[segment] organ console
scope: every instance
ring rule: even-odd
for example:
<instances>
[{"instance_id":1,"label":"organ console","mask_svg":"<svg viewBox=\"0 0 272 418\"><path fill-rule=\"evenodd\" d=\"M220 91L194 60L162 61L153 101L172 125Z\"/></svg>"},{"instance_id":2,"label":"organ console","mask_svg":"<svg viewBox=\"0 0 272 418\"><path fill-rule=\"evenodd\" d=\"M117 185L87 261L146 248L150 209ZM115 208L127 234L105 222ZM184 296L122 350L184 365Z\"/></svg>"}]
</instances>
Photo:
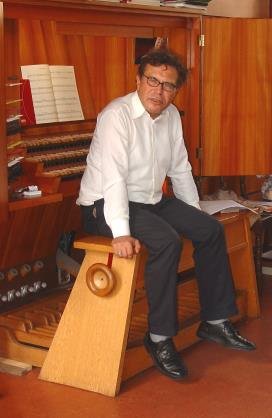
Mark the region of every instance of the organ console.
<instances>
[{"instance_id":1,"label":"organ console","mask_svg":"<svg viewBox=\"0 0 272 418\"><path fill-rule=\"evenodd\" d=\"M47 198L54 200L57 195L62 203L69 200L74 212L78 211L75 202L77 196L80 180L86 164L86 158L92 137L92 132L95 121L92 126L89 122L89 131L81 132L77 124L75 132L70 125L70 133L60 132L53 134L47 135L39 133L37 136L35 126L31 131L31 135L22 132L20 145L24 150L24 158L21 162L21 175L10 181L10 206L15 205L14 215L16 219L17 211L21 204L26 205L25 213L26 219L35 211L36 204ZM41 256L42 260L37 260L41 255L38 247L34 261L31 255L26 255L19 266L14 258L15 264L3 266L1 272L5 278L0 289L0 312L20 306L40 296L53 291L64 284L57 273L56 263L60 258L56 259L58 241L64 231L61 227L56 234L52 229L49 240L52 240L52 248L49 255L48 250ZM37 185L41 191L41 197L23 198L22 194L26 187L33 184ZM55 213L51 213L40 232L42 240L44 228L50 228L50 222L54 221L59 209L55 207ZM35 232L31 225L31 220L29 217L29 228L26 234L35 237ZM74 225L73 230L80 230L80 217L77 213L77 222L73 221ZM65 271L65 265L69 266L62 256L61 269ZM19 223L16 227L19 235L24 225ZM50 212L50 204L43 209ZM28 282L22 284L22 279ZM66 232L70 232L67 225ZM38 127L39 132L44 130Z\"/></svg>"},{"instance_id":2,"label":"organ console","mask_svg":"<svg viewBox=\"0 0 272 418\"><path fill-rule=\"evenodd\" d=\"M69 307L70 288L74 287L74 281L60 281L56 260L62 237L81 234L80 208L75 204L97 114L112 99L135 89L135 39L167 38L170 46L183 56L190 73L190 79L176 99L177 108L187 110L182 118L191 161L196 164L195 149L200 133L199 120L194 116L198 113L200 54L197 40L202 24L202 16L196 11L184 13L167 8L161 9L143 6L67 0L55 1L7 0L0 2L0 58L4 65L0 70L0 224L0 354L41 367L44 363L59 323L65 311L65 320L60 332L71 323L70 335L75 335L78 326L73 321L73 304L82 308L84 315L91 315L95 310L95 294L92 298L93 305L87 307L89 296L84 284L78 300L73 297ZM80 99L85 119L81 121L65 122L21 127L19 132L6 135L7 120L15 117L20 101L18 85L11 80L20 80L20 66L40 63L74 65ZM246 316L256 317L259 312L247 216L223 216L231 263L237 291L237 299L240 310L237 320ZM118 376L118 385L108 390L98 389L103 393L114 395L118 392L121 381L150 365L141 344L146 326L146 302L141 279L144 263L135 262L138 277L131 320L123 317L128 337L127 355L124 361L126 337L122 343L122 358L126 370ZM194 334L199 318L199 306L196 282L194 278L191 243L185 243L180 270L183 274L179 292L180 305L179 316L183 333L178 338L179 349L197 341ZM107 263L111 247L107 244L92 247L96 256L92 261ZM7 162L18 144L20 155L19 169L7 174ZM19 191L30 185L37 185L42 192L41 196L24 199ZM118 283L109 297L121 287L119 280L128 270L130 278L134 277L131 268L119 263L115 268ZM89 244L82 240L73 251L73 256L81 262L84 252L89 258ZM47 380L60 381L51 374L53 350L43 375ZM89 325L89 335L92 328L92 321L104 321L100 310L101 319L91 317L84 323ZM74 380L72 385L94 390L96 384L79 386ZM85 330L81 329L80 342L89 349L84 338ZM81 271L79 280L85 282L85 273ZM69 256L71 246L67 245L64 253ZM114 307L120 307L118 295ZM72 269L77 272L77 266L72 263ZM69 352L65 353L65 358L69 362ZM109 310L112 319L116 315ZM136 355L136 363L131 359Z\"/></svg>"}]
</instances>

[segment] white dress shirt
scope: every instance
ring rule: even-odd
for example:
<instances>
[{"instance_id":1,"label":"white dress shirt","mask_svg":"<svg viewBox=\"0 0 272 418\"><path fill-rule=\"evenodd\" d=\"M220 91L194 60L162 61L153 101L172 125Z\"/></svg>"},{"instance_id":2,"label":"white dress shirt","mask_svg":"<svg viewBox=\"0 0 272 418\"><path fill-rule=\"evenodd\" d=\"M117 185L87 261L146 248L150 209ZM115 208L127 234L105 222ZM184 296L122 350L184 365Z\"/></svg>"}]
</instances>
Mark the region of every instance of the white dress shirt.
<instances>
[{"instance_id":1,"label":"white dress shirt","mask_svg":"<svg viewBox=\"0 0 272 418\"><path fill-rule=\"evenodd\" d=\"M137 91L122 97L118 98L109 103L98 116L97 123L87 159L87 165L81 183L80 192L76 203L86 206L92 205L94 201L104 198L104 211L105 219L112 231L114 237L130 235L128 200L147 204L154 204L160 201L162 196L162 186L167 175L171 178L173 189L175 196L193 206L199 208L199 199L197 191L192 175L187 153L184 142L180 117L176 107L170 104L156 119L152 119L141 103Z\"/></svg>"}]
</instances>

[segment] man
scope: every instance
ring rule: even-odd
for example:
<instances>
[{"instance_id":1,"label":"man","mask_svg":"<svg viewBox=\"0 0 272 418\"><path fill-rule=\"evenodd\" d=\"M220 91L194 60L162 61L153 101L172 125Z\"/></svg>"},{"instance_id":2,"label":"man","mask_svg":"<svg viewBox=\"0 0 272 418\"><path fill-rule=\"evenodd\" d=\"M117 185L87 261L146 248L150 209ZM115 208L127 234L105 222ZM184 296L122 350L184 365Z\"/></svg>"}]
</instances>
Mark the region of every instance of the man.
<instances>
[{"instance_id":1,"label":"man","mask_svg":"<svg viewBox=\"0 0 272 418\"><path fill-rule=\"evenodd\" d=\"M120 257L130 258L140 250L141 242L147 247L149 253L145 271L145 285L149 309L148 323L149 329L144 340L144 344L158 369L164 374L173 379L181 379L187 376L188 372L176 350L172 338L178 331L176 304L177 269L181 248L180 235L192 240L194 247L194 255L200 298L202 321L197 332L199 337L217 342L231 348L246 350L254 350L256 346L239 335L227 318L237 313L232 279L225 244L223 229L216 219L200 211L198 194L193 178L184 143L179 113L172 103L180 87L186 78L186 70L175 55L166 50L152 50L141 59L136 79L137 91L112 101L98 116L97 124L87 160L87 166L82 179L78 203L82 207L85 230L89 233L113 237L112 244L114 253ZM162 186L166 176L171 178L175 197L162 196Z\"/></svg>"}]
</instances>

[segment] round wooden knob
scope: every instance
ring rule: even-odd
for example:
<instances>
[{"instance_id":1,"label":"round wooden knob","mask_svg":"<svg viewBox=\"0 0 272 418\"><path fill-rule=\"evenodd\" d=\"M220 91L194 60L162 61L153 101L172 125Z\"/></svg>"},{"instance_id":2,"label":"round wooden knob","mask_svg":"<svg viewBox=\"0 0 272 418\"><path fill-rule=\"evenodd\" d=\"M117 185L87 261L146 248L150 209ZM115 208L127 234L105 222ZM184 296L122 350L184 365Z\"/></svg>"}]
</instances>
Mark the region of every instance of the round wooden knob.
<instances>
[{"instance_id":1,"label":"round wooden knob","mask_svg":"<svg viewBox=\"0 0 272 418\"><path fill-rule=\"evenodd\" d=\"M96 263L89 268L86 273L86 282L88 287L95 295L100 296L105 296L109 294L112 290L115 284L115 278L112 272L109 267L104 264L100 263Z\"/></svg>"},{"instance_id":2,"label":"round wooden knob","mask_svg":"<svg viewBox=\"0 0 272 418\"><path fill-rule=\"evenodd\" d=\"M7 273L7 279L8 281L12 281L14 279L18 276L18 270L14 268L11 268Z\"/></svg>"},{"instance_id":3,"label":"round wooden knob","mask_svg":"<svg viewBox=\"0 0 272 418\"><path fill-rule=\"evenodd\" d=\"M20 269L20 273L22 277L24 277L30 273L31 271L31 266L29 264L25 264L21 266Z\"/></svg>"},{"instance_id":4,"label":"round wooden knob","mask_svg":"<svg viewBox=\"0 0 272 418\"><path fill-rule=\"evenodd\" d=\"M36 273L40 271L42 268L43 270L44 265L43 261L39 260L35 261L35 262L33 266L33 270L35 274Z\"/></svg>"}]
</instances>

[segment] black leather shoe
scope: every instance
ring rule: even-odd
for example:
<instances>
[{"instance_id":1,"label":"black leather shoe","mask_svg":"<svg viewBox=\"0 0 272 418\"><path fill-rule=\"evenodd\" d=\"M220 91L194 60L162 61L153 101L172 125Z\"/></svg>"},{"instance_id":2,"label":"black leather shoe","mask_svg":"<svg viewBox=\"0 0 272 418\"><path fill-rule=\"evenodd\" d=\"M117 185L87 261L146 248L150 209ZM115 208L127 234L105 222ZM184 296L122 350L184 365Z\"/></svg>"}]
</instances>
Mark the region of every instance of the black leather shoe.
<instances>
[{"instance_id":1,"label":"black leather shoe","mask_svg":"<svg viewBox=\"0 0 272 418\"><path fill-rule=\"evenodd\" d=\"M248 351L256 349L256 345L252 342L249 341L240 335L229 320L223 322L218 324L211 324L205 321L201 322L201 323L197 331L197 336L204 339L216 342L230 348L240 350L244 350Z\"/></svg>"},{"instance_id":2,"label":"black leather shoe","mask_svg":"<svg viewBox=\"0 0 272 418\"><path fill-rule=\"evenodd\" d=\"M168 338L167 340L156 343L152 342L150 338L149 333L147 333L144 339L144 344L146 349L152 358L156 367L158 368L160 372L169 377L173 379L185 379L188 375L188 371L186 367L183 363L177 351L171 338Z\"/></svg>"}]
</instances>

